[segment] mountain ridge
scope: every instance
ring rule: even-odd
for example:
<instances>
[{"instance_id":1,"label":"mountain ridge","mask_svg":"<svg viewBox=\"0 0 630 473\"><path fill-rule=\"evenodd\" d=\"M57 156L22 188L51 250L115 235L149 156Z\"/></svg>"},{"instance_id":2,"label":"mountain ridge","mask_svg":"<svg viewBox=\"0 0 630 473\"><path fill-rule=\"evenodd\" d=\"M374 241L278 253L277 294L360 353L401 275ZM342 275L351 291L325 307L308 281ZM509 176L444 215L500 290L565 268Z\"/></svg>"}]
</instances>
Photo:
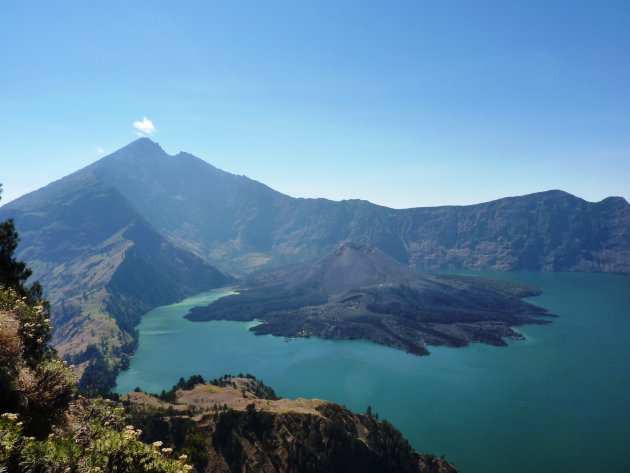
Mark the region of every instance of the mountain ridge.
<instances>
[{"instance_id":1,"label":"mountain ridge","mask_svg":"<svg viewBox=\"0 0 630 473\"><path fill-rule=\"evenodd\" d=\"M597 204L612 199L628 205L628 200L621 196L607 196L598 201L590 201L558 188L539 191L516 195L507 196L471 204L443 204L431 206L418 206L397 208L375 203L365 199L354 198L335 200L323 197L297 197L277 191L261 182L245 175L235 174L218 168L205 160L185 151L180 151L170 156L158 143L147 137L140 137L130 143L86 166L44 186L24 194L4 204L0 207L11 207L18 202L22 203L22 200L39 192L46 188L82 171L96 167L113 159L122 160L121 151L136 151L141 148L155 151L167 158L191 158L215 170L238 178L242 178L272 190L276 193L295 200L318 201L323 201L336 203L349 202L359 202L394 211L407 211L419 209L464 208L494 203L507 200L546 195L568 196L590 204ZM128 156L137 157L142 155L132 154Z\"/></svg>"},{"instance_id":2,"label":"mountain ridge","mask_svg":"<svg viewBox=\"0 0 630 473\"><path fill-rule=\"evenodd\" d=\"M313 261L332 251L342 240L370 244L417 270L450 269L537 270L568 270L630 273L630 205L621 197L611 197L592 203L558 189L499 199L483 203L459 206L420 207L398 210L355 199L336 202L328 199L297 199L278 192L257 181L225 172L186 152L161 161L169 168L161 175L155 171L149 184L123 182L130 170L108 166L104 158L100 160L100 178L116 187L135 204L156 228L208 261L231 273L242 274L261 268ZM138 149L153 148L159 146L146 139L135 142L125 149L132 154ZM194 161L194 172L182 173L185 166L177 160L176 156L186 156L186 162ZM168 188L168 192L157 192L155 182ZM159 147L159 155L169 156ZM182 200L173 202L177 195Z\"/></svg>"}]
</instances>

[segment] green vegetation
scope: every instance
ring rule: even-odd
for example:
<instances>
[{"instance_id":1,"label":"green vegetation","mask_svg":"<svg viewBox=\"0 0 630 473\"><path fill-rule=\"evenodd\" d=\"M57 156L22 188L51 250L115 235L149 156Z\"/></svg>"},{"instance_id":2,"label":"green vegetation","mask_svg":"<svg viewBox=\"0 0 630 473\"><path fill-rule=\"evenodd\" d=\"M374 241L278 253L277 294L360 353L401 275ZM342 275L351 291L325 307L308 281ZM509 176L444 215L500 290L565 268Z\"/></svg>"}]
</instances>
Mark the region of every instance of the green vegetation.
<instances>
[{"instance_id":1,"label":"green vegetation","mask_svg":"<svg viewBox=\"0 0 630 473\"><path fill-rule=\"evenodd\" d=\"M146 443L155 444L169 448L178 453L177 456L186 455L188 463L192 464L197 471L203 471L208 463L208 456L206 450L206 441L203 432L191 417L195 412L191 409L183 413L172 408L164 409L146 406L127 404L125 408L126 420L140 431L139 440Z\"/></svg>"},{"instance_id":2,"label":"green vegetation","mask_svg":"<svg viewBox=\"0 0 630 473\"><path fill-rule=\"evenodd\" d=\"M20 241L12 218L7 220L0 222L0 287L5 287L12 288L22 296L27 298L30 302L42 300L42 289L38 281L29 287L25 286L26 280L31 276L32 272L27 266L25 262L15 260L14 253ZM44 302L44 308L48 313L48 304ZM2 191L2 186L0 183L0 199Z\"/></svg>"},{"instance_id":3,"label":"green vegetation","mask_svg":"<svg viewBox=\"0 0 630 473\"><path fill-rule=\"evenodd\" d=\"M80 397L70 405L67 412L76 427L64 426L56 426L61 430L47 437L25 437L21 416L11 413L3 413L0 417L0 467L10 472L111 472L130 473L140 472L171 473L182 472L192 468L185 463L185 457L175 455L170 448L161 449L159 444L149 444L139 441L141 431L130 425L125 425L125 414L111 402L104 400L89 400Z\"/></svg>"},{"instance_id":4,"label":"green vegetation","mask_svg":"<svg viewBox=\"0 0 630 473\"><path fill-rule=\"evenodd\" d=\"M534 285L516 281L505 280L482 277L477 275L459 274L435 274L440 278L451 281L456 281L471 285L485 290L497 292L519 298L536 296L541 294L541 290Z\"/></svg>"},{"instance_id":5,"label":"green vegetation","mask_svg":"<svg viewBox=\"0 0 630 473\"><path fill-rule=\"evenodd\" d=\"M0 411L18 414L22 422L21 429L26 435L43 436L49 433L53 425L63 417L65 409L70 401L74 388L73 372L60 361L46 343L50 335L50 326L43 303L31 304L13 288L0 290Z\"/></svg>"},{"instance_id":6,"label":"green vegetation","mask_svg":"<svg viewBox=\"0 0 630 473\"><path fill-rule=\"evenodd\" d=\"M205 381L201 375L193 375L186 381L182 376L179 380L177 384L172 387L169 391L162 391L157 397L161 400L168 402L174 402L176 398L176 391L179 389L189 390L193 389L196 385L205 383Z\"/></svg>"},{"instance_id":7,"label":"green vegetation","mask_svg":"<svg viewBox=\"0 0 630 473\"><path fill-rule=\"evenodd\" d=\"M356 426L349 426L348 421L343 408L333 404L327 404L318 409L330 421L325 425L324 436L327 446L325 451L326 461L331 464L342 466L337 471L376 472L413 472L418 471L418 460L411 447L398 430L385 420L380 421L375 417L366 415L359 418L367 429L368 434L365 440L361 439L358 430L355 434Z\"/></svg>"},{"instance_id":8,"label":"green vegetation","mask_svg":"<svg viewBox=\"0 0 630 473\"><path fill-rule=\"evenodd\" d=\"M178 390L191 390L196 386L202 384L208 384L220 387L225 387L232 386L234 378L245 378L254 382L248 388L253 395L259 399L276 400L280 399L275 392L270 386L265 385L263 381L258 379L253 375L248 373L244 374L240 373L236 376L226 374L218 378L207 381L200 375L193 375L186 380L181 376L179 380L169 391L163 390L159 394L151 393L148 394L163 401L171 403L175 402L177 398L176 394ZM135 387L135 392L144 392L139 387Z\"/></svg>"},{"instance_id":9,"label":"green vegetation","mask_svg":"<svg viewBox=\"0 0 630 473\"><path fill-rule=\"evenodd\" d=\"M245 378L253 381L249 388L253 395L260 399L275 400L280 399L272 388L264 384L262 380L258 379L253 375L249 373L245 374L240 373L235 377L240 378ZM209 381L209 383L220 387L230 386L234 377L234 376L227 374L219 378Z\"/></svg>"}]
</instances>

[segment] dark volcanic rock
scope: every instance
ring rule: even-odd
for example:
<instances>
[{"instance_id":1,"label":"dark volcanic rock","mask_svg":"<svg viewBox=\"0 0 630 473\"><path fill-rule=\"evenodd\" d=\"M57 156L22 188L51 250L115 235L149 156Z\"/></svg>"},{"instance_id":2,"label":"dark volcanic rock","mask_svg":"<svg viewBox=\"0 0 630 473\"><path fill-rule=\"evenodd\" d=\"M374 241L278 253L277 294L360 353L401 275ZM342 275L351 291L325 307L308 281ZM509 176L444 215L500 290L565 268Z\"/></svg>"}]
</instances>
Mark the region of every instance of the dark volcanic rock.
<instances>
[{"instance_id":1,"label":"dark volcanic rock","mask_svg":"<svg viewBox=\"0 0 630 473\"><path fill-rule=\"evenodd\" d=\"M449 276L445 277L416 273L374 247L347 243L313 265L259 274L248 279L240 294L222 298L204 308L193 308L186 317L194 321L226 319L243 321L258 319L264 323L251 328L256 333L291 337L316 335L325 338L367 339L417 354L427 354L426 345L464 346L473 340L494 345L505 345L504 338L521 338L509 327L530 323L547 323L534 315L547 315L545 310L524 302L512 294L529 295L533 293L507 286L488 283L478 278Z\"/></svg>"}]
</instances>

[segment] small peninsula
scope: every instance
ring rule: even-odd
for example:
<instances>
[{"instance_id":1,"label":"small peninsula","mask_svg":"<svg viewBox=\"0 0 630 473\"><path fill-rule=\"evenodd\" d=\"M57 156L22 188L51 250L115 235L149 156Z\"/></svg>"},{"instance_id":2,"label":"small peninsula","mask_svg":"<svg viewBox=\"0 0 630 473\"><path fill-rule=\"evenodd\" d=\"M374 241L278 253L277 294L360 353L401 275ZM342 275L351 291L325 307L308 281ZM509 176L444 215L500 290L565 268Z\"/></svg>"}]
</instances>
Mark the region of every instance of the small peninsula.
<instances>
[{"instance_id":1,"label":"small peninsula","mask_svg":"<svg viewBox=\"0 0 630 473\"><path fill-rule=\"evenodd\" d=\"M506 338L519 339L523 336L511 328L519 325L548 323L542 316L550 316L546 310L523 301L521 297L536 295L540 292L536 287L469 276L425 274L413 271L374 247L346 242L324 258L311 265L258 273L244 280L239 287L239 294L222 298L205 307L194 307L185 317L192 321L225 320L243 321L260 320L260 324L250 329L256 333L288 337L304 337L315 336L332 339L366 339L419 355L428 355L427 345L462 347L473 341L504 347Z\"/></svg>"}]
</instances>

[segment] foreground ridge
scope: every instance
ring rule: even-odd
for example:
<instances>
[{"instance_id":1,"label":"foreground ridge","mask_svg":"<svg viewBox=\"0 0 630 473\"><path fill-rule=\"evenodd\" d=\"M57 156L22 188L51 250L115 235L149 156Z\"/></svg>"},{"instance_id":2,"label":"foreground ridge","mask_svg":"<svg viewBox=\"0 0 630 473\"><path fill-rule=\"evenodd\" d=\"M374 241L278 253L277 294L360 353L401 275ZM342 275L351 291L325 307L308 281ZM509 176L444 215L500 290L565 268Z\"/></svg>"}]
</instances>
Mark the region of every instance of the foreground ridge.
<instances>
[{"instance_id":1,"label":"foreground ridge","mask_svg":"<svg viewBox=\"0 0 630 473\"><path fill-rule=\"evenodd\" d=\"M159 435L169 437L175 435L180 423L185 422L190 426L188 436L198 436L197 451L189 450L197 465L208 471L223 473L242 471L277 473L300 472L361 472L456 473L456 469L446 461L433 455L416 453L395 427L385 420L379 420L369 407L367 414L356 414L339 405L316 399L301 399L291 400L278 398L273 391L251 375L227 376L205 383L200 376L195 376L186 381L182 379L173 389L155 396L137 390L122 397L132 422L143 430L143 437L148 442L160 441ZM155 418L161 419L164 427L154 430Z\"/></svg>"}]
</instances>

